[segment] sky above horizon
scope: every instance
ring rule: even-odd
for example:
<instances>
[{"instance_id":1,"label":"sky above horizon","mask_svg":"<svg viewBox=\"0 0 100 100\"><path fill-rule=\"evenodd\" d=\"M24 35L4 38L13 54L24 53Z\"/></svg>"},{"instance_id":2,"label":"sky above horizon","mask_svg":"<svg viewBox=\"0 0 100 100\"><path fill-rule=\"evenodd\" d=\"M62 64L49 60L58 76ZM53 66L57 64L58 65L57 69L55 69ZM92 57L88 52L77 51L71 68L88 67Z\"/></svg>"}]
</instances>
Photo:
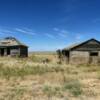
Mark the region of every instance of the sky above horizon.
<instances>
[{"instance_id":1,"label":"sky above horizon","mask_svg":"<svg viewBox=\"0 0 100 100\"><path fill-rule=\"evenodd\" d=\"M99 40L100 40L100 0L0 0L0 39L10 36L16 37L18 39L22 42L29 46L29 51L48 51L55 50L67 47L69 45L74 43L83 41L91 38L95 38Z\"/></svg>"}]
</instances>

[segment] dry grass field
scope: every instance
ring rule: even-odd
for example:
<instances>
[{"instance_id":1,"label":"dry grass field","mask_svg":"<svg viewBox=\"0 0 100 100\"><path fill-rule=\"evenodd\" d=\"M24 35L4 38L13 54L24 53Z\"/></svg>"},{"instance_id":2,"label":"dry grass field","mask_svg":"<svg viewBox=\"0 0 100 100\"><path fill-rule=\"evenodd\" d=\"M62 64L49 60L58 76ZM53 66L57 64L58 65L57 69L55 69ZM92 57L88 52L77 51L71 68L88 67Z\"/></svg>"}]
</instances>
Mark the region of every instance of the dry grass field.
<instances>
[{"instance_id":1,"label":"dry grass field","mask_svg":"<svg viewBox=\"0 0 100 100\"><path fill-rule=\"evenodd\" d=\"M0 100L100 100L100 66L94 65L96 66L90 65L71 65L61 64L57 64L57 58L55 54L46 54L42 53L38 54L33 54L31 53L29 57L30 58L16 58L4 57L0 58ZM42 62L44 58L48 58L49 60L49 62L48 63L44 63Z\"/></svg>"}]
</instances>

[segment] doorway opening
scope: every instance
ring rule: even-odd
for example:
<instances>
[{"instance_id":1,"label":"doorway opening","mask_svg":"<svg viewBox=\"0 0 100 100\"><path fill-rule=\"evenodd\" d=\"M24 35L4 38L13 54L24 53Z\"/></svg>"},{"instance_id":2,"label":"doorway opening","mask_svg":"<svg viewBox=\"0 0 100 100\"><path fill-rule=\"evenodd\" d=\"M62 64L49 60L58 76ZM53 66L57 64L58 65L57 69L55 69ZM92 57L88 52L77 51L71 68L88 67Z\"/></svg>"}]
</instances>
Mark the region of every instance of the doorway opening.
<instances>
[{"instance_id":1,"label":"doorway opening","mask_svg":"<svg viewBox=\"0 0 100 100\"><path fill-rule=\"evenodd\" d=\"M98 59L99 53L97 52L90 52L90 56L89 61L90 64L97 64L98 63Z\"/></svg>"},{"instance_id":2,"label":"doorway opening","mask_svg":"<svg viewBox=\"0 0 100 100\"><path fill-rule=\"evenodd\" d=\"M1 52L1 56L4 56L4 49L2 47Z\"/></svg>"},{"instance_id":3,"label":"doorway opening","mask_svg":"<svg viewBox=\"0 0 100 100\"><path fill-rule=\"evenodd\" d=\"M10 55L10 48L7 48L7 55Z\"/></svg>"}]
</instances>

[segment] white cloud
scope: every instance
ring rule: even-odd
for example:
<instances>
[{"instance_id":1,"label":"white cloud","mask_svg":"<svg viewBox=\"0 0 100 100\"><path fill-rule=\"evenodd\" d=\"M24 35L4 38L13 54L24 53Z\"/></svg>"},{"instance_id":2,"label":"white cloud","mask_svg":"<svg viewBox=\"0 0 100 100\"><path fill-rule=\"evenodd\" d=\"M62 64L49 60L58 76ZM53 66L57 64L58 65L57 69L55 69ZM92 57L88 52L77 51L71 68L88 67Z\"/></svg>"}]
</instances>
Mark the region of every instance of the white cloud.
<instances>
[{"instance_id":1,"label":"white cloud","mask_svg":"<svg viewBox=\"0 0 100 100\"><path fill-rule=\"evenodd\" d=\"M75 38L77 39L75 40L79 40L82 39L82 35L78 34L77 34Z\"/></svg>"},{"instance_id":2,"label":"white cloud","mask_svg":"<svg viewBox=\"0 0 100 100\"><path fill-rule=\"evenodd\" d=\"M56 34L61 37L66 38L67 36L68 31L63 29L54 28L54 31L58 32Z\"/></svg>"},{"instance_id":3,"label":"white cloud","mask_svg":"<svg viewBox=\"0 0 100 100\"><path fill-rule=\"evenodd\" d=\"M1 30L1 32L8 33L8 34L13 33L13 31L7 30Z\"/></svg>"},{"instance_id":4,"label":"white cloud","mask_svg":"<svg viewBox=\"0 0 100 100\"><path fill-rule=\"evenodd\" d=\"M48 38L54 39L55 37L51 34L45 33L45 36L50 37Z\"/></svg>"},{"instance_id":5,"label":"white cloud","mask_svg":"<svg viewBox=\"0 0 100 100\"><path fill-rule=\"evenodd\" d=\"M34 30L29 28L24 27L23 30L30 32L34 32Z\"/></svg>"},{"instance_id":6,"label":"white cloud","mask_svg":"<svg viewBox=\"0 0 100 100\"><path fill-rule=\"evenodd\" d=\"M64 30L60 30L61 33L68 33L68 31Z\"/></svg>"},{"instance_id":7,"label":"white cloud","mask_svg":"<svg viewBox=\"0 0 100 100\"><path fill-rule=\"evenodd\" d=\"M55 28L52 29L55 31L59 31L59 29L55 27Z\"/></svg>"},{"instance_id":8,"label":"white cloud","mask_svg":"<svg viewBox=\"0 0 100 100\"><path fill-rule=\"evenodd\" d=\"M14 30L16 31L30 35L36 35L36 33L31 30L27 29L23 29L17 28Z\"/></svg>"},{"instance_id":9,"label":"white cloud","mask_svg":"<svg viewBox=\"0 0 100 100\"><path fill-rule=\"evenodd\" d=\"M63 33L58 33L59 36L65 38L67 37L67 35Z\"/></svg>"},{"instance_id":10,"label":"white cloud","mask_svg":"<svg viewBox=\"0 0 100 100\"><path fill-rule=\"evenodd\" d=\"M3 35L12 35L13 31L8 30L4 29L0 29L0 34Z\"/></svg>"},{"instance_id":11,"label":"white cloud","mask_svg":"<svg viewBox=\"0 0 100 100\"><path fill-rule=\"evenodd\" d=\"M14 37L16 33L20 34L20 33L29 35L33 36L37 34L32 30L27 28L24 29L23 27L23 29L19 28L0 28L0 37L2 37L13 36Z\"/></svg>"}]
</instances>

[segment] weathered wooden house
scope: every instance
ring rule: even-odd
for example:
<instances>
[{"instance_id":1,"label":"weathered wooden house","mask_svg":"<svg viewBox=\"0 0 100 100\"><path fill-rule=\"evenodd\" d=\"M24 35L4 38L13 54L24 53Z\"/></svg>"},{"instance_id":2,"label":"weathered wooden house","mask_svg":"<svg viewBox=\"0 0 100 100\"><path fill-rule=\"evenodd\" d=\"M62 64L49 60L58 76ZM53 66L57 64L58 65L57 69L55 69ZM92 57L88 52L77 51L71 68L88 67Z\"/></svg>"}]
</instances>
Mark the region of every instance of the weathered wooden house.
<instances>
[{"instance_id":1,"label":"weathered wooden house","mask_svg":"<svg viewBox=\"0 0 100 100\"><path fill-rule=\"evenodd\" d=\"M76 64L85 64L83 63L88 64L89 62L89 64L93 63L94 64L100 63L100 41L99 41L95 39L92 39L88 40L84 42L70 46L70 47L65 48L62 50L63 60L67 62L67 63Z\"/></svg>"},{"instance_id":2,"label":"weathered wooden house","mask_svg":"<svg viewBox=\"0 0 100 100\"><path fill-rule=\"evenodd\" d=\"M28 46L25 45L17 40L16 38L12 37L7 37L1 40L0 41L0 56L13 56L26 57L28 56Z\"/></svg>"}]
</instances>

